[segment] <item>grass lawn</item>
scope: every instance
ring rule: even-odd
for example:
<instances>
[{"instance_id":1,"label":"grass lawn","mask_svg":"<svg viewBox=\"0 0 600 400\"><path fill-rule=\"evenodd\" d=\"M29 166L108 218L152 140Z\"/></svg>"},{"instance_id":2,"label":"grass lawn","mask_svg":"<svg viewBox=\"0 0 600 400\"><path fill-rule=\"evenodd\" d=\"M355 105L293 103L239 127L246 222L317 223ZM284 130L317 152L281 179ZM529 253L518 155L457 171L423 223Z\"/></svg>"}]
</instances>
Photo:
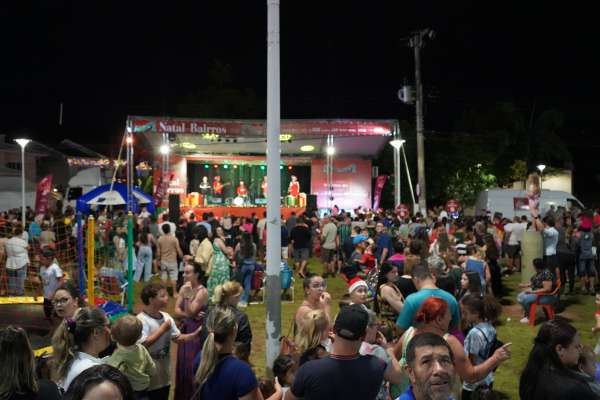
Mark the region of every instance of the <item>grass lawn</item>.
<instances>
[{"instance_id":1,"label":"grass lawn","mask_svg":"<svg viewBox=\"0 0 600 400\"><path fill-rule=\"evenodd\" d=\"M504 363L496 372L494 388L501 393L503 398L518 399L518 382L521 371L525 364L535 336L540 325L545 319L542 312L538 310L538 319L536 327L522 324L518 321L522 318L520 305L516 304L517 286L520 281L520 273L504 279L504 283L508 290L503 300L504 308L498 328L498 338L504 342L512 342L512 358ZM580 333L583 343L591 347L595 346L595 339L591 332L595 320L593 315L595 310L594 297L587 295L573 295L561 297L561 306L558 314L571 321ZM266 312L264 304L252 304L246 310L252 326L253 339L251 362L258 377L265 376L265 318ZM282 303L282 335L291 335L291 325L296 310L303 300L302 280L295 276L294 286L295 290L295 303ZM327 290L333 296L332 311L334 315L338 310L338 301L346 291L346 284L340 277L328 279L328 286ZM311 259L308 266L311 272L322 272L322 263L316 259ZM135 288L136 310L139 311L139 291L142 285L136 284ZM172 312L174 304L172 300L167 311Z\"/></svg>"}]
</instances>

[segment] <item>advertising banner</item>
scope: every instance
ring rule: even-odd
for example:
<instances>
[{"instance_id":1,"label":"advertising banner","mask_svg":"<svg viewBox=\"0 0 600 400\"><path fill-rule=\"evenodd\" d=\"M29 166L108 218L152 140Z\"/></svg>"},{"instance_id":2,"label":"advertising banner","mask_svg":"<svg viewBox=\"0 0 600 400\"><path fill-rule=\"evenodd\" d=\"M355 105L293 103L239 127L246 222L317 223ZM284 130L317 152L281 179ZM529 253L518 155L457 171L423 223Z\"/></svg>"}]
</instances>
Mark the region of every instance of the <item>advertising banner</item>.
<instances>
[{"instance_id":1,"label":"advertising banner","mask_svg":"<svg viewBox=\"0 0 600 400\"><path fill-rule=\"evenodd\" d=\"M49 198L52 188L52 175L48 175L41 179L37 186L36 192L35 209L36 214L44 214L48 209Z\"/></svg>"},{"instance_id":2,"label":"advertising banner","mask_svg":"<svg viewBox=\"0 0 600 400\"><path fill-rule=\"evenodd\" d=\"M374 210L378 210L381 202L381 194L388 177L387 175L379 175L376 180L374 196L373 208Z\"/></svg>"},{"instance_id":3,"label":"advertising banner","mask_svg":"<svg viewBox=\"0 0 600 400\"><path fill-rule=\"evenodd\" d=\"M311 163L311 193L317 196L317 208L326 208L330 205L337 205L339 209L349 210L353 210L359 206L366 208L371 208L371 160L347 159L338 159L334 160L333 165L332 195L333 199L329 204L328 199L327 176L327 165L325 159L314 159ZM306 191L302 187L301 192Z\"/></svg>"}]
</instances>

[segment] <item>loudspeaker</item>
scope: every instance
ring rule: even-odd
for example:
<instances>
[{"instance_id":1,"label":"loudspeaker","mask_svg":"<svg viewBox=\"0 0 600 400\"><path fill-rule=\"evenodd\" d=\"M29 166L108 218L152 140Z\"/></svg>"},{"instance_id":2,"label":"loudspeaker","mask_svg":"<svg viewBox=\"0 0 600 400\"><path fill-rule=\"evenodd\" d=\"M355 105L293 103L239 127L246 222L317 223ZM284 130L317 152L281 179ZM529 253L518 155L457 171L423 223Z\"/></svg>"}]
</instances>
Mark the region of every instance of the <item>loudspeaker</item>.
<instances>
[{"instance_id":1,"label":"loudspeaker","mask_svg":"<svg viewBox=\"0 0 600 400\"><path fill-rule=\"evenodd\" d=\"M313 194L308 194L307 197L307 201L306 208L309 209L317 209L317 196Z\"/></svg>"},{"instance_id":2,"label":"loudspeaker","mask_svg":"<svg viewBox=\"0 0 600 400\"><path fill-rule=\"evenodd\" d=\"M177 225L179 223L180 213L180 199L179 195L175 194L170 194L169 197L169 220Z\"/></svg>"}]
</instances>

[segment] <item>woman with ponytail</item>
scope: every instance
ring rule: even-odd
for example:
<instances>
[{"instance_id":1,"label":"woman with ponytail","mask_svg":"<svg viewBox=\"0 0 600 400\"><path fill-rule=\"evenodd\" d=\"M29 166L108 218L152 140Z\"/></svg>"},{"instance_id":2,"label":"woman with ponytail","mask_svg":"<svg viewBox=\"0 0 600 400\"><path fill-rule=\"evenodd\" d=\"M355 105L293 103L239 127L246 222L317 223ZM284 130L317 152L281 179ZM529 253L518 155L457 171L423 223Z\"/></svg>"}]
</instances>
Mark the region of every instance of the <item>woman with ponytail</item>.
<instances>
[{"instance_id":1,"label":"woman with ponytail","mask_svg":"<svg viewBox=\"0 0 600 400\"><path fill-rule=\"evenodd\" d=\"M477 365L481 364L487 360L491 354L492 347L496 338L496 330L494 326L501 313L502 308L498 301L491 295L470 294L464 297L461 303L463 312L463 321L471 328L464 341L464 347L469 359L473 365ZM483 380L473 383L464 382L461 399L466 400L470 400L474 391L481 386L493 387L494 375L491 371Z\"/></svg>"},{"instance_id":2,"label":"woman with ponytail","mask_svg":"<svg viewBox=\"0 0 600 400\"><path fill-rule=\"evenodd\" d=\"M563 319L558 317L543 324L534 340L534 345L531 351L526 365L520 376L519 392L521 400L527 400L584 399L597 399L585 380L573 371L577 368L582 346L579 335L574 327Z\"/></svg>"},{"instance_id":3,"label":"woman with ponytail","mask_svg":"<svg viewBox=\"0 0 600 400\"><path fill-rule=\"evenodd\" d=\"M52 372L54 380L66 391L73 379L83 371L95 365L104 364L98 355L110 345L110 335L109 322L104 312L97 308L86 307L79 310L72 319L65 319L59 326L52 337L53 355Z\"/></svg>"},{"instance_id":4,"label":"woman with ponytail","mask_svg":"<svg viewBox=\"0 0 600 400\"><path fill-rule=\"evenodd\" d=\"M202 348L200 364L195 377L195 382L198 386L196 399L201 400L219 399L226 400L262 400L256 377L248 364L238 359L232 355L237 331L237 325L234 313L230 308L216 307L210 314L207 321L208 335Z\"/></svg>"},{"instance_id":5,"label":"woman with ponytail","mask_svg":"<svg viewBox=\"0 0 600 400\"><path fill-rule=\"evenodd\" d=\"M463 381L471 383L477 382L483 379L503 362L510 357L510 347L511 343L507 343L498 349L484 362L476 366L471 363L470 359L465 356L465 349L458 339L454 336L448 333L451 317L449 306L443 299L436 297L429 297L422 304L415 316L415 323L416 327L410 327L403 335L395 346L394 350L396 357L400 359L401 368L406 364L406 350L410 341L416 335L427 332L435 334L444 338L452 350L456 371Z\"/></svg>"}]
</instances>

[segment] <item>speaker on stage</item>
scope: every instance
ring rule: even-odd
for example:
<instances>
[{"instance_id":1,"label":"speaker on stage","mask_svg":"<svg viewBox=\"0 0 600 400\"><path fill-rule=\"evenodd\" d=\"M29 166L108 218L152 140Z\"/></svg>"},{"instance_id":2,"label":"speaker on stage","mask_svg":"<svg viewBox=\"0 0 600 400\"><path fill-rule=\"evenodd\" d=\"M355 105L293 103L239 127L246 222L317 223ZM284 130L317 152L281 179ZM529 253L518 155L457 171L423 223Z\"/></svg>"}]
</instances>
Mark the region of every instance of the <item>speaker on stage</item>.
<instances>
[{"instance_id":1,"label":"speaker on stage","mask_svg":"<svg viewBox=\"0 0 600 400\"><path fill-rule=\"evenodd\" d=\"M313 194L308 194L307 197L307 201L306 208L309 209L317 209L317 196Z\"/></svg>"},{"instance_id":2,"label":"speaker on stage","mask_svg":"<svg viewBox=\"0 0 600 400\"><path fill-rule=\"evenodd\" d=\"M177 225L179 221L180 215L180 199L179 195L175 194L170 194L169 197L169 220Z\"/></svg>"}]
</instances>

